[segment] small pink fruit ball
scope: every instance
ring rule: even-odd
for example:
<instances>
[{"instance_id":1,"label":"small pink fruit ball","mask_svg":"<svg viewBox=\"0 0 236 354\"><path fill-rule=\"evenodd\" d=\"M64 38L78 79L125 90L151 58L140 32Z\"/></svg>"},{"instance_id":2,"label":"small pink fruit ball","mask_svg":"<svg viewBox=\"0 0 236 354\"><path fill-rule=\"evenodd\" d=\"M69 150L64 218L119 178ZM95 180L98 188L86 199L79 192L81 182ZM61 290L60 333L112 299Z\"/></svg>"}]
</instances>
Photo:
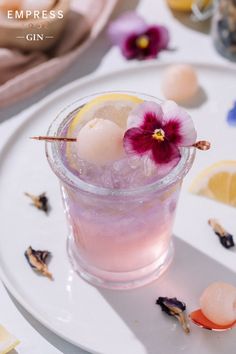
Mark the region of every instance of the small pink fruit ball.
<instances>
[{"instance_id":1,"label":"small pink fruit ball","mask_svg":"<svg viewBox=\"0 0 236 354\"><path fill-rule=\"evenodd\" d=\"M199 87L197 75L195 69L191 65L183 64L177 64L171 66L167 68L164 74L162 81L162 90L166 99L173 100L179 103L186 102L195 96L197 92Z\"/></svg>"},{"instance_id":2,"label":"small pink fruit ball","mask_svg":"<svg viewBox=\"0 0 236 354\"><path fill-rule=\"evenodd\" d=\"M214 323L220 325L228 325L232 323L236 320L236 287L230 284L222 282L213 283L205 289L200 299L200 305L202 312L205 316L207 318Z\"/></svg>"},{"instance_id":3,"label":"small pink fruit ball","mask_svg":"<svg viewBox=\"0 0 236 354\"><path fill-rule=\"evenodd\" d=\"M124 155L123 142L123 137L124 133L122 129L116 124L110 120L94 118L83 126L79 132L77 140L78 152L79 157L91 163L99 165L105 165L109 163L119 159Z\"/></svg>"}]
</instances>

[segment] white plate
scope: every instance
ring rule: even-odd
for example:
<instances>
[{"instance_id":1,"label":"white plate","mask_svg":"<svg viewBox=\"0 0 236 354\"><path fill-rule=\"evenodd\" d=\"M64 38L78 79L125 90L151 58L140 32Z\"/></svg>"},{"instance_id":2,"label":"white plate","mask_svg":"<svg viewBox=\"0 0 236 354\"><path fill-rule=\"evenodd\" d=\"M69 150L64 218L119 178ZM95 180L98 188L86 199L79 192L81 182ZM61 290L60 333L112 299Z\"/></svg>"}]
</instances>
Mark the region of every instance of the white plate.
<instances>
[{"instance_id":1,"label":"white plate","mask_svg":"<svg viewBox=\"0 0 236 354\"><path fill-rule=\"evenodd\" d=\"M196 65L200 82L207 96L207 100L198 108L189 108L195 121L200 138L207 138L213 142L213 149L206 153L199 153L193 168L186 180L176 218L175 232L181 240L176 238L176 254L174 262L170 269L162 278L150 285L143 288L125 292L104 290L93 287L82 280L72 270L66 255L66 244L67 230L61 202L57 179L50 170L45 157L43 144L29 140L28 136L44 134L57 113L66 105L79 97L99 91L120 89L140 91L162 97L159 87L161 75L165 66L154 63L131 67L127 70L92 79L88 78L73 83L60 90L42 102L34 113L17 129L3 149L0 159L1 178L0 183L1 236L0 241L0 262L2 279L15 297L29 312L50 329L65 339L93 353L114 354L134 354L179 353L198 354L235 353L235 332L230 332L218 334L194 328L188 337L184 334L174 319L162 314L155 301L158 296L176 296L188 303L188 310L197 308L200 293L207 284L218 279L235 283L235 251L224 250L207 224L209 216L218 217L230 231L236 230L236 209L191 195L186 191L192 177L205 166L221 159L234 159L236 149L235 129L228 127L225 120L226 114L235 97L236 88L235 81L236 71L229 68ZM48 249L54 254L49 267L55 277L55 282L35 275L28 265L24 257L24 251L30 245L37 249ZM48 193L52 207L51 214L47 216L29 205L28 199L22 194L26 191L37 194L44 191ZM194 246L187 245L183 240Z\"/></svg>"}]
</instances>

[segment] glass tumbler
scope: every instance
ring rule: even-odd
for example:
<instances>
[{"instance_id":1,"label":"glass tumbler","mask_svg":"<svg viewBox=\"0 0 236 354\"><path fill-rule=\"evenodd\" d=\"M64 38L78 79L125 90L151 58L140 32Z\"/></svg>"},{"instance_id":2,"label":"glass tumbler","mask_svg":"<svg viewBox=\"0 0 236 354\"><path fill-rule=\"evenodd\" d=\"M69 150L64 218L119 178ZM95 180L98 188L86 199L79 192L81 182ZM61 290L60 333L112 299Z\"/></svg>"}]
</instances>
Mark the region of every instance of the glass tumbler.
<instances>
[{"instance_id":1,"label":"glass tumbler","mask_svg":"<svg viewBox=\"0 0 236 354\"><path fill-rule=\"evenodd\" d=\"M172 231L176 208L183 179L191 167L195 156L195 149L183 148L181 159L176 167L165 177L154 182L137 188L117 189L106 188L86 183L65 166L65 150L62 142L46 142L46 153L50 166L59 179L61 187L63 201L69 227L69 232L67 244L68 254L74 269L83 278L94 285L115 289L128 289L138 287L157 279L167 268L173 258ZM51 125L48 131L48 136L64 136L71 122L81 107L98 94L77 101L64 109ZM136 93L128 92L145 100L151 100L161 103L158 99L151 96Z\"/></svg>"},{"instance_id":2,"label":"glass tumbler","mask_svg":"<svg viewBox=\"0 0 236 354\"><path fill-rule=\"evenodd\" d=\"M236 0L215 0L215 9L212 22L212 35L214 44L219 53L230 60L236 61Z\"/></svg>"}]
</instances>

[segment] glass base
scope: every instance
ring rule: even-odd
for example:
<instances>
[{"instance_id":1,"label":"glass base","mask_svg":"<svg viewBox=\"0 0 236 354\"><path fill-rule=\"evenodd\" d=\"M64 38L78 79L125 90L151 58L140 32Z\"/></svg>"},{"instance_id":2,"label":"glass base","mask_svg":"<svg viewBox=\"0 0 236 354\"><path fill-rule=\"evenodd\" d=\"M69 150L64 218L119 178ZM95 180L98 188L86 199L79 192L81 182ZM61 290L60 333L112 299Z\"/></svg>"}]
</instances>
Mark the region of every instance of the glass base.
<instances>
[{"instance_id":1,"label":"glass base","mask_svg":"<svg viewBox=\"0 0 236 354\"><path fill-rule=\"evenodd\" d=\"M92 285L110 289L117 289L121 290L138 288L147 284L155 280L161 276L167 269L172 261L174 253L174 247L171 241L169 247L167 250L158 260L151 264L143 268L134 271L128 272L115 272L105 271L84 263L81 259L76 251L76 246L74 242L73 236L70 235L67 241L67 249L69 257L73 268L81 277Z\"/></svg>"}]
</instances>

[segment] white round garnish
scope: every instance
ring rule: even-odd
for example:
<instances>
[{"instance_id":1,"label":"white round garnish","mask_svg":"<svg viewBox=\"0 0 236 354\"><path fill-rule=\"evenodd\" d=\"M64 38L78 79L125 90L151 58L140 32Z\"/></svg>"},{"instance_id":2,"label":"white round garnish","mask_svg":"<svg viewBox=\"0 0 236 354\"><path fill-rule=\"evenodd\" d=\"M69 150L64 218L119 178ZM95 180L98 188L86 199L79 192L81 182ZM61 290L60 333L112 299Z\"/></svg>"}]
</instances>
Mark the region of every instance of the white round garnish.
<instances>
[{"instance_id":1,"label":"white round garnish","mask_svg":"<svg viewBox=\"0 0 236 354\"><path fill-rule=\"evenodd\" d=\"M108 163L119 159L123 156L124 152L123 147L123 137L124 133L122 129L116 124L110 120L94 118L81 128L81 130L79 131L77 144L78 148L78 153L79 157L92 163L99 165L104 165Z\"/></svg>"},{"instance_id":2,"label":"white round garnish","mask_svg":"<svg viewBox=\"0 0 236 354\"><path fill-rule=\"evenodd\" d=\"M182 64L178 64L169 67L165 72L163 77L162 84L162 88L164 95L167 99L173 100L177 102L185 102L194 97L197 92L199 87L197 75L195 69L190 65Z\"/></svg>"},{"instance_id":3,"label":"white round garnish","mask_svg":"<svg viewBox=\"0 0 236 354\"><path fill-rule=\"evenodd\" d=\"M230 284L222 282L215 282L205 289L200 299L200 306L203 313L209 320L216 324L221 325L227 325L233 323L236 319L236 287Z\"/></svg>"}]
</instances>

